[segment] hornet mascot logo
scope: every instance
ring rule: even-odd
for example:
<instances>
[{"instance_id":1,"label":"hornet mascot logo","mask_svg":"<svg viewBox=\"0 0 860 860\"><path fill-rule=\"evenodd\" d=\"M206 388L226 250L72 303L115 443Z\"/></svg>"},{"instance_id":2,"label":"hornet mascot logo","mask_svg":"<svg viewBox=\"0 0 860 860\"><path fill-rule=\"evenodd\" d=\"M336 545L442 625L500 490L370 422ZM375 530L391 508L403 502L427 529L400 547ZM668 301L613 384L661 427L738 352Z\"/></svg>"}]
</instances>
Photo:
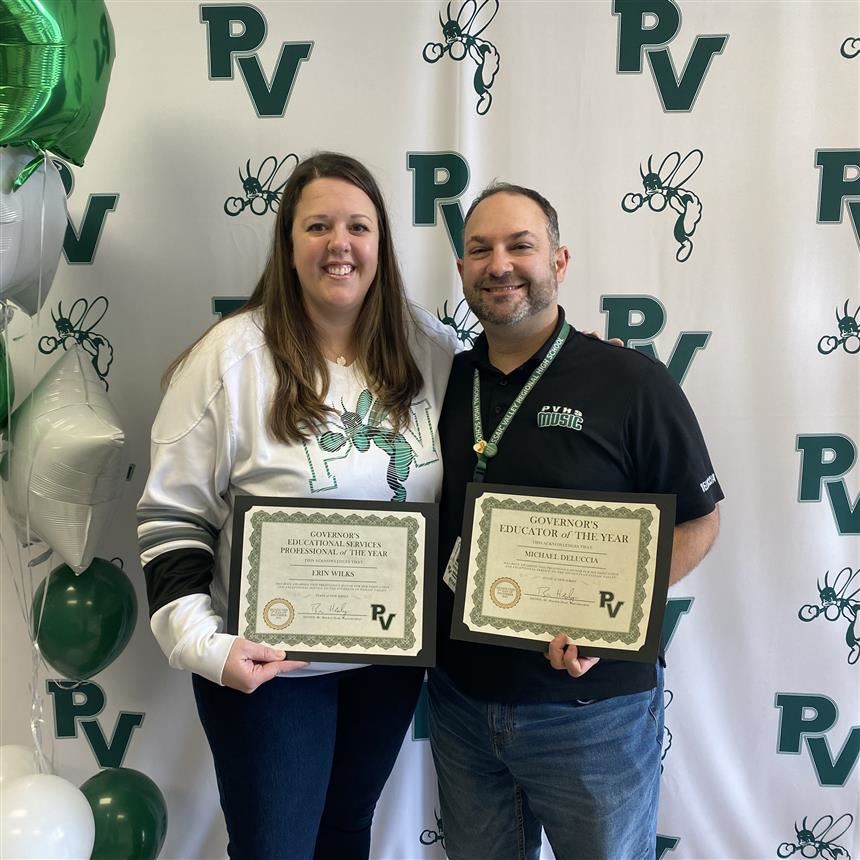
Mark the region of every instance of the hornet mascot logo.
<instances>
[{"instance_id":1,"label":"hornet mascot logo","mask_svg":"<svg viewBox=\"0 0 860 860\"><path fill-rule=\"evenodd\" d=\"M479 5L473 0L466 0L460 4L456 15L452 11L452 2L449 0L446 9L446 21L439 15L444 43L428 42L423 49L423 59L429 63L435 63L447 53L454 61L461 61L468 55L477 65L473 81L475 91L478 96L476 110L479 115L485 115L491 107L492 97L490 91L499 68L500 56L495 46L479 36L491 23L499 9L499 0L484 0Z\"/></svg>"},{"instance_id":2,"label":"hornet mascot logo","mask_svg":"<svg viewBox=\"0 0 860 860\"><path fill-rule=\"evenodd\" d=\"M835 820L830 814L820 817L810 828L805 815L800 827L795 823L795 843L783 842L776 851L779 858L788 858L797 852L800 857L810 860L817 858L824 860L851 860L848 850L836 842L849 828L853 822L853 816L849 813L845 813Z\"/></svg>"},{"instance_id":3,"label":"hornet mascot logo","mask_svg":"<svg viewBox=\"0 0 860 860\"><path fill-rule=\"evenodd\" d=\"M860 37L854 38L850 37L845 39L840 48L840 54L847 59L852 59L860 55Z\"/></svg>"},{"instance_id":4,"label":"hornet mascot logo","mask_svg":"<svg viewBox=\"0 0 860 860\"><path fill-rule=\"evenodd\" d=\"M439 842L442 848L445 849L445 837L442 820L438 813L434 808L434 816L436 820L436 830L428 828L422 831L419 840L422 845L431 845Z\"/></svg>"},{"instance_id":5,"label":"hornet mascot logo","mask_svg":"<svg viewBox=\"0 0 860 860\"><path fill-rule=\"evenodd\" d=\"M648 173L639 168L645 194L632 192L625 195L621 204L623 211L630 213L639 210L646 202L652 211L661 212L668 204L678 215L674 228L674 238L680 244L675 256L677 261L684 262L690 257L693 247L691 238L702 215L702 203L695 193L682 187L696 172L701 165L703 158L702 150L694 149L682 159L679 152L672 152L664 158L658 170L654 170L652 163L653 156L648 157Z\"/></svg>"},{"instance_id":6,"label":"hornet mascot logo","mask_svg":"<svg viewBox=\"0 0 860 860\"><path fill-rule=\"evenodd\" d=\"M854 665L860 658L860 624L857 619L860 614L860 580L856 580L860 570L852 570L851 566L841 569L831 583L829 579L829 569L825 574L824 585L817 581L819 596L819 604L806 604L798 611L798 617L805 622L810 622L822 615L827 621L834 622L844 619L848 622L845 638L849 650L848 663Z\"/></svg>"},{"instance_id":7,"label":"hornet mascot logo","mask_svg":"<svg viewBox=\"0 0 860 860\"><path fill-rule=\"evenodd\" d=\"M359 395L355 410L350 410L341 402L339 431L325 431L318 439L320 447L329 454L346 447L347 452L354 450L364 453L370 450L371 443L390 458L386 474L387 482L393 493L391 501L406 501L407 493L404 483L408 478L415 456L412 448L401 434L381 426L382 416L372 409L373 397L370 391L366 389Z\"/></svg>"},{"instance_id":8,"label":"hornet mascot logo","mask_svg":"<svg viewBox=\"0 0 860 860\"><path fill-rule=\"evenodd\" d=\"M47 355L51 354L61 347L66 351L69 343L78 344L90 355L92 365L107 390L109 386L106 378L114 358L113 346L105 336L94 331L107 312L109 304L106 296L99 296L90 303L84 298L77 299L72 305L67 315L63 313L62 302L58 303L56 314L51 312L57 336L44 336L39 340L38 347L41 353Z\"/></svg>"},{"instance_id":9,"label":"hornet mascot logo","mask_svg":"<svg viewBox=\"0 0 860 860\"><path fill-rule=\"evenodd\" d=\"M274 188L272 186L282 167L288 162L287 175L299 162L298 156L291 153L278 162L275 156L265 158L256 172L252 172L249 158L246 164L244 177L240 166L239 175L244 193L243 197L228 197L224 205L225 214L235 217L248 207L254 215L262 216L268 212L277 212L280 194L288 179L286 179Z\"/></svg>"},{"instance_id":10,"label":"hornet mascot logo","mask_svg":"<svg viewBox=\"0 0 860 860\"><path fill-rule=\"evenodd\" d=\"M458 303L453 312L449 315L447 300L445 300L441 314L437 308L437 317L439 321L453 329L459 341L469 347L473 346L478 335L476 331L480 324L477 320L467 325L471 313L465 299L461 299Z\"/></svg>"},{"instance_id":11,"label":"hornet mascot logo","mask_svg":"<svg viewBox=\"0 0 860 860\"><path fill-rule=\"evenodd\" d=\"M849 299L846 299L841 317L838 307L836 311L836 318L839 336L825 335L818 342L818 351L822 354L829 354L841 346L846 353L855 354L860 350L860 324L857 319L860 308L860 304L852 316L849 311Z\"/></svg>"}]
</instances>

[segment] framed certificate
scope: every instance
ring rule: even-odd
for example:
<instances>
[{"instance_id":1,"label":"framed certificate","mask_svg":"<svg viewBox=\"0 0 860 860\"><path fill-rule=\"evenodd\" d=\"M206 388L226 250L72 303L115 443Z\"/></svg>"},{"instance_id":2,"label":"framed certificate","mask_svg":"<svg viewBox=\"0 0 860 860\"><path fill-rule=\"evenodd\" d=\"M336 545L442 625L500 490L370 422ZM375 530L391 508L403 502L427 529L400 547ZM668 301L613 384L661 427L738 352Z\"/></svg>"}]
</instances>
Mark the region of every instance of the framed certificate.
<instances>
[{"instance_id":1,"label":"framed certificate","mask_svg":"<svg viewBox=\"0 0 860 860\"><path fill-rule=\"evenodd\" d=\"M668 584L675 513L674 495L590 493L476 483L470 483L467 492L451 634L453 638L542 651L558 633L565 633L585 654L653 663L658 652Z\"/></svg>"},{"instance_id":2,"label":"framed certificate","mask_svg":"<svg viewBox=\"0 0 860 860\"><path fill-rule=\"evenodd\" d=\"M435 661L436 559L438 512L435 504L340 500L328 501L244 496L236 497L229 594L228 632L286 650L290 659L432 666Z\"/></svg>"}]
</instances>

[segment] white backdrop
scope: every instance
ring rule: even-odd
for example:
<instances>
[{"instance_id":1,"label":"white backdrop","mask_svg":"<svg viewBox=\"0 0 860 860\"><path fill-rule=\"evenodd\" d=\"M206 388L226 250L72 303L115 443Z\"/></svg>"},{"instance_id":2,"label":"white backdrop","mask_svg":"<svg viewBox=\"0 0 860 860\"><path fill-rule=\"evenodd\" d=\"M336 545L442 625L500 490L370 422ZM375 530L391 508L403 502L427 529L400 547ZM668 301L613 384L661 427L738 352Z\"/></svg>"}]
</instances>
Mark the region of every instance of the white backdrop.
<instances>
[{"instance_id":1,"label":"white backdrop","mask_svg":"<svg viewBox=\"0 0 860 860\"><path fill-rule=\"evenodd\" d=\"M697 412L725 493L719 542L698 571L670 592L665 755L657 856L672 858L860 857L860 661L860 572L860 340L849 335L860 325L860 7L857 2L696 2L689 0L562 2L472 2L262 2L251 4L107 0L116 36L116 57L106 109L84 169L74 168L66 253L40 317L16 316L7 333L20 401L58 356L38 352L39 337L56 334L51 312L110 342L109 396L124 423L130 476L98 555L121 558L139 593L140 617L132 642L112 666L73 693L48 692L51 670L41 670L36 683L57 772L78 785L104 765L120 763L146 772L166 794L170 822L162 858L225 857L225 838L208 751L194 713L189 676L170 670L148 631L143 579L136 557L134 508L148 469L148 437L165 365L236 298L248 295L263 264L274 218L263 192L275 190L299 157L321 148L347 152L368 164L386 192L409 296L431 309L452 314L460 295L450 234L474 195L495 177L538 188L555 204L573 260L560 299L575 326L622 336L670 364ZM388 860L443 857L423 704L376 815L372 857ZM2 743L30 743L30 643L7 575L2 576ZM656 197L632 213L621 208L626 194L644 194L643 175L652 172ZM76 718L74 737L57 737L57 712ZM464 31L448 46L440 24L450 19Z\"/></svg>"}]
</instances>

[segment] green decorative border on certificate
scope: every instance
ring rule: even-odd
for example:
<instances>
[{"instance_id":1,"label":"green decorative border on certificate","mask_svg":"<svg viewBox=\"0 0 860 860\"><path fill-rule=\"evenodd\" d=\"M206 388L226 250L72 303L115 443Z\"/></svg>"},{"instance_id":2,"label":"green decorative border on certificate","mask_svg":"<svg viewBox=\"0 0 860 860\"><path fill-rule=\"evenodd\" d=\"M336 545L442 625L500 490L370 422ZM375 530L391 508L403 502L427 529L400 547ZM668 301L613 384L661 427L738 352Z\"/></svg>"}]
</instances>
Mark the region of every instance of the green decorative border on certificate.
<instances>
[{"instance_id":1,"label":"green decorative border on certificate","mask_svg":"<svg viewBox=\"0 0 860 860\"><path fill-rule=\"evenodd\" d=\"M651 558L649 548L652 541L650 530L653 520L652 512L644 508L632 509L625 507L611 509L604 506L579 505L575 506L565 503L554 503L547 500L537 503L532 500L499 499L485 496L480 502L481 514L479 523L480 535L477 541L478 550L474 575L473 608L470 614L471 622L482 627L490 626L498 630L506 629L530 633L537 637L543 635L554 636L558 631L556 626L517 620L508 620L484 614L483 596L485 589L490 520L494 509L551 514L586 515L620 519L637 519L641 521L639 550L633 607L627 632L576 628L566 630L570 638L634 644L644 636L639 624L644 618L643 605L647 597L645 586L648 579L647 565Z\"/></svg>"},{"instance_id":2,"label":"green decorative border on certificate","mask_svg":"<svg viewBox=\"0 0 860 860\"><path fill-rule=\"evenodd\" d=\"M412 516L344 515L338 513L324 514L316 512L310 515L299 511L295 513L256 511L250 517L252 530L249 539L251 549L247 560L250 566L247 577L248 587L245 596L248 606L244 615L248 626L241 635L254 641L276 645L299 646L316 646L353 648L357 646L365 649L377 647L387 650L395 648L408 649L414 647L416 640L414 631L416 626L415 608L417 604L415 594L418 584L416 573L419 562L417 558L419 521ZM260 552L262 526L267 523L291 523L309 525L361 526L365 525L403 528L407 530L406 601L404 627L405 635L399 639L368 637L309 636L305 634L268 634L258 631L254 626L258 611L258 596Z\"/></svg>"}]
</instances>

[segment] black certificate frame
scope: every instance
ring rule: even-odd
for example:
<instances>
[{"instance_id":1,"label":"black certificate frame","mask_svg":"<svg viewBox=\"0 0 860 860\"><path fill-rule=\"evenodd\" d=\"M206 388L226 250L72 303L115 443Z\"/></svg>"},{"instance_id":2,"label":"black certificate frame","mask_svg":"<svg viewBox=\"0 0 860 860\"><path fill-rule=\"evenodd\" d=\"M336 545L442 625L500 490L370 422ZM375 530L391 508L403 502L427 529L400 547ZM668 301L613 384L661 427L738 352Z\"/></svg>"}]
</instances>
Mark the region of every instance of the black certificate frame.
<instances>
[{"instance_id":1,"label":"black certificate frame","mask_svg":"<svg viewBox=\"0 0 860 860\"><path fill-rule=\"evenodd\" d=\"M423 603L421 610L421 646L415 655L398 654L362 653L329 650L324 651L287 647L287 658L292 659L325 662L412 666L428 668L435 666L436 654L437 543L439 514L437 504L429 503L342 499L324 501L304 498L240 495L235 498L229 581L226 632L235 635L241 635L239 628L240 595L244 584L242 551L248 526L248 512L254 507L285 508L303 508L336 512L340 510L359 510L369 515L379 515L413 513L424 520Z\"/></svg>"},{"instance_id":2,"label":"black certificate frame","mask_svg":"<svg viewBox=\"0 0 860 860\"><path fill-rule=\"evenodd\" d=\"M654 585L648 610L647 630L644 642L638 650L576 643L580 654L618 660L654 663L659 654L669 581L676 506L676 496L668 494L616 493L597 491L586 491L472 482L466 486L464 516L452 621L450 634L453 639L534 651L546 651L548 640L522 638L499 633L471 630L464 621L470 554L475 508L484 493L490 493L515 497L534 497L574 504L578 502L589 503L609 502L627 504L650 504L658 508L660 516L657 534L657 555L654 574Z\"/></svg>"}]
</instances>

